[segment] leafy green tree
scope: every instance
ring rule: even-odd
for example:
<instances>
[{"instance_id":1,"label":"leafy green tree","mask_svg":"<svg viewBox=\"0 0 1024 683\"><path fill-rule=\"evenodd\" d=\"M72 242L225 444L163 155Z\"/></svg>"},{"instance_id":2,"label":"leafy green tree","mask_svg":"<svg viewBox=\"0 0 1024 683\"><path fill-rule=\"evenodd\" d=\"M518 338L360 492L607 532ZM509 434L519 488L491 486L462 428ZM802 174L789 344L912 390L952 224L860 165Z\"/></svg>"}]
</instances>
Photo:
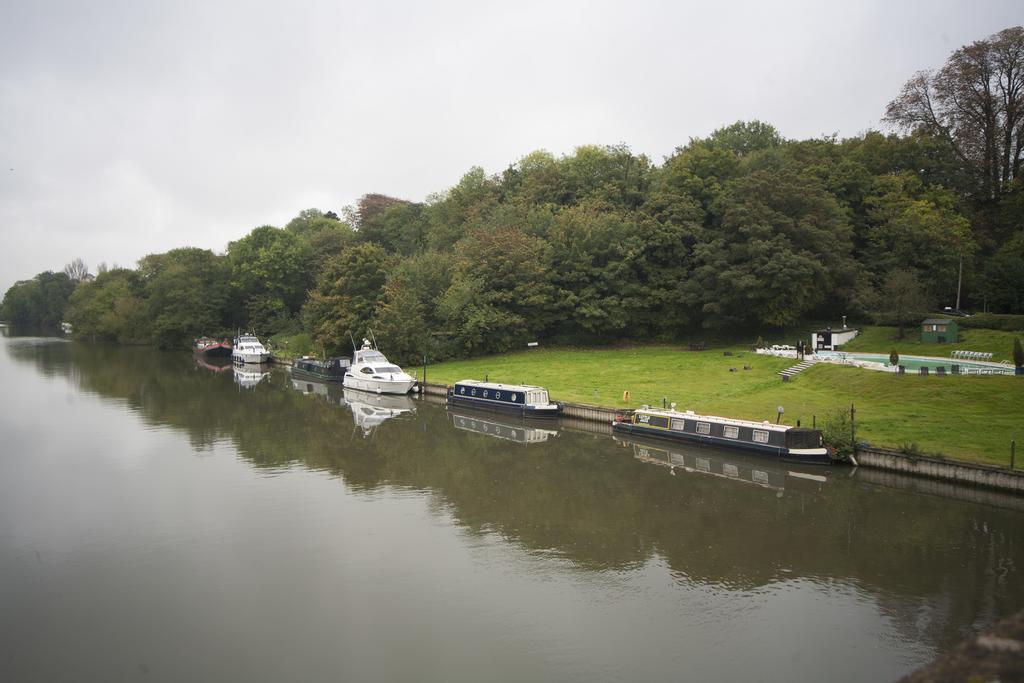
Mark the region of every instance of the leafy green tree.
<instances>
[{"instance_id":1,"label":"leafy green tree","mask_svg":"<svg viewBox=\"0 0 1024 683\"><path fill-rule=\"evenodd\" d=\"M694 248L695 262L694 275L686 284L688 296L701 303L706 325L713 327L738 327L759 324L782 326L793 324L853 279L855 267L851 257L850 226L841 208L816 180L787 169L777 173L757 172L729 184L715 208L721 226Z\"/></svg>"},{"instance_id":2,"label":"leafy green tree","mask_svg":"<svg viewBox=\"0 0 1024 683\"><path fill-rule=\"evenodd\" d=\"M76 288L70 299L66 317L72 324L77 338L125 343L152 343L154 339L146 304L142 294L143 285L137 271L121 268L114 268L98 275L94 281L83 283Z\"/></svg>"},{"instance_id":3,"label":"leafy green tree","mask_svg":"<svg viewBox=\"0 0 1024 683\"><path fill-rule=\"evenodd\" d=\"M726 149L738 157L746 157L756 152L780 146L783 141L775 126L756 120L751 121L738 121L731 125L715 130L708 139L712 145Z\"/></svg>"},{"instance_id":4,"label":"leafy green tree","mask_svg":"<svg viewBox=\"0 0 1024 683\"><path fill-rule=\"evenodd\" d=\"M952 301L955 297L961 257L966 260L968 267L976 246L969 221L957 212L954 197L947 191L940 188L923 188L915 175L903 174L878 179L874 193L866 199L872 224L868 236L871 248L866 254L873 258L873 266L877 273L895 269L912 269L918 271L932 294Z\"/></svg>"},{"instance_id":5,"label":"leafy green tree","mask_svg":"<svg viewBox=\"0 0 1024 683\"><path fill-rule=\"evenodd\" d=\"M58 273L47 271L38 274L31 280L17 282L7 290L0 308L0 317L12 323L49 328L54 328L63 320L68 301L75 288L75 283L64 272Z\"/></svg>"},{"instance_id":6,"label":"leafy green tree","mask_svg":"<svg viewBox=\"0 0 1024 683\"><path fill-rule=\"evenodd\" d=\"M230 274L226 258L207 250L195 248L178 248L162 254L149 255L140 260L138 269L153 336L158 346L165 348L174 348L187 345L193 339L201 335L223 333L227 328L225 321L229 299L228 284Z\"/></svg>"},{"instance_id":7,"label":"leafy green tree","mask_svg":"<svg viewBox=\"0 0 1024 683\"><path fill-rule=\"evenodd\" d=\"M996 310L1017 314L1024 313L1024 230L1006 243L990 258L986 261L983 282L985 300Z\"/></svg>"},{"instance_id":8,"label":"leafy green tree","mask_svg":"<svg viewBox=\"0 0 1024 683\"><path fill-rule=\"evenodd\" d=\"M506 351L532 339L547 328L553 320L557 307L554 288L550 282L551 249L543 239L527 235L517 228L502 228L491 231L476 230L459 243L457 254L457 264L452 284L440 303L440 314L446 322L446 328L457 332L460 351L472 354Z\"/></svg>"},{"instance_id":9,"label":"leafy green tree","mask_svg":"<svg viewBox=\"0 0 1024 683\"><path fill-rule=\"evenodd\" d=\"M357 340L366 335L383 293L390 259L384 248L376 244L358 244L327 261L315 288L310 293L302 312L302 320L305 328L328 353L339 353L350 347L350 336Z\"/></svg>"},{"instance_id":10,"label":"leafy green tree","mask_svg":"<svg viewBox=\"0 0 1024 683\"><path fill-rule=\"evenodd\" d=\"M454 256L449 253L427 252L405 258L388 273L382 297L377 307L372 325L378 340L391 359L417 366L425 355L434 363L456 354L458 330L445 329L446 322L439 313L439 302L451 285L454 267Z\"/></svg>"},{"instance_id":11,"label":"leafy green tree","mask_svg":"<svg viewBox=\"0 0 1024 683\"><path fill-rule=\"evenodd\" d=\"M230 268L230 279L236 299L245 307L246 317L238 323L257 328L264 333L275 333L281 330L297 312L305 300L307 291L313 282L312 263L312 251L309 243L293 232L269 226L263 226L253 230L249 235L228 245L228 261Z\"/></svg>"},{"instance_id":12,"label":"leafy green tree","mask_svg":"<svg viewBox=\"0 0 1024 683\"><path fill-rule=\"evenodd\" d=\"M925 290L917 276L912 270L893 270L886 276L879 293L879 310L889 313L893 318L898 329L898 338L902 339L904 335L904 327L911 317L929 309L931 304Z\"/></svg>"}]
</instances>

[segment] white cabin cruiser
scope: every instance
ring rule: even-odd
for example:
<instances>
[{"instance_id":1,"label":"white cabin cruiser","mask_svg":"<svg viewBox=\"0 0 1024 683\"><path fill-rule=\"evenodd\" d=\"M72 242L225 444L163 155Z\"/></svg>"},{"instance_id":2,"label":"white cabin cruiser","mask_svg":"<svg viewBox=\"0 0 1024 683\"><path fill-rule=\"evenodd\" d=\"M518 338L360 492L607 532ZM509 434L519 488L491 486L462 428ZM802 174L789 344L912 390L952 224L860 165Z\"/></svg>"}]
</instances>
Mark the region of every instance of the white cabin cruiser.
<instances>
[{"instance_id":1,"label":"white cabin cruiser","mask_svg":"<svg viewBox=\"0 0 1024 683\"><path fill-rule=\"evenodd\" d=\"M271 361L271 354L263 345L254 334L246 334L235 337L232 352L232 358L235 363L265 363Z\"/></svg>"},{"instance_id":2,"label":"white cabin cruiser","mask_svg":"<svg viewBox=\"0 0 1024 683\"><path fill-rule=\"evenodd\" d=\"M366 339L364 338L362 348L354 352L352 363L343 381L343 386L350 389L379 393L394 394L406 394L411 390L417 380L404 372L401 368L393 364Z\"/></svg>"}]
</instances>

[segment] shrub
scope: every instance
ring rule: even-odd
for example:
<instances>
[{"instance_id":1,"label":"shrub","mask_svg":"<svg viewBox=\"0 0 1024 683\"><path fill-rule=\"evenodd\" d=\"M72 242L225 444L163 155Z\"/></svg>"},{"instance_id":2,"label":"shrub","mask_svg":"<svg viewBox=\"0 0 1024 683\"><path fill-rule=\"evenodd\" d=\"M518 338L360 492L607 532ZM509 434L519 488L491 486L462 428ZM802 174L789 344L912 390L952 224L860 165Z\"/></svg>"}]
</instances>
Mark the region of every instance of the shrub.
<instances>
[{"instance_id":1,"label":"shrub","mask_svg":"<svg viewBox=\"0 0 1024 683\"><path fill-rule=\"evenodd\" d=\"M845 408L839 408L827 414L822 424L822 433L825 443L833 448L837 456L842 457L850 455L852 451L851 419L850 410Z\"/></svg>"},{"instance_id":2,"label":"shrub","mask_svg":"<svg viewBox=\"0 0 1024 683\"><path fill-rule=\"evenodd\" d=\"M960 328L976 328L991 329L1012 332L1024 331L1024 315L1001 314L987 313L980 313L967 317L957 318Z\"/></svg>"}]
</instances>

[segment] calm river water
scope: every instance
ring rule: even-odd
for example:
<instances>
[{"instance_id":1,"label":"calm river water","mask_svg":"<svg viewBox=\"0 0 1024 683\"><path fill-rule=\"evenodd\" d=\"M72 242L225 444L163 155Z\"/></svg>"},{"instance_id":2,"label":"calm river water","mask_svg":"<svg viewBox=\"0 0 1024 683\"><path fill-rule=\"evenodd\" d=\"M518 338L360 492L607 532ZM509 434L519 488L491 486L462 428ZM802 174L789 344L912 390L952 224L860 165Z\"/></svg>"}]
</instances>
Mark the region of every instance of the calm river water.
<instances>
[{"instance_id":1,"label":"calm river water","mask_svg":"<svg viewBox=\"0 0 1024 683\"><path fill-rule=\"evenodd\" d=\"M286 372L238 374L199 366L189 355L6 336L0 342L0 679L14 681L441 681L892 680L979 628L1024 607L1024 500L849 468L794 469L773 461L716 451L629 443L564 422L535 429L485 414L449 413L443 404L404 398L381 399L291 380Z\"/></svg>"}]
</instances>

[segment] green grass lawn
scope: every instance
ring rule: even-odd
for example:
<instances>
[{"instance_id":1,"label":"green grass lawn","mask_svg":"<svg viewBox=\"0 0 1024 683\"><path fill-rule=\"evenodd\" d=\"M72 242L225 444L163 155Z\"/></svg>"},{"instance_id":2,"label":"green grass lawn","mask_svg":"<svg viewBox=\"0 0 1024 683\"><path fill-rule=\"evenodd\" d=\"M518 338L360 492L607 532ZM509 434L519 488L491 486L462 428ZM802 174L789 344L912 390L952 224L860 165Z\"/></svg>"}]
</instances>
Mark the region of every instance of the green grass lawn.
<instances>
[{"instance_id":1,"label":"green grass lawn","mask_svg":"<svg viewBox=\"0 0 1024 683\"><path fill-rule=\"evenodd\" d=\"M860 334L842 347L843 351L856 352L889 353L894 346L901 355L921 355L948 358L955 349L993 353L992 361L1012 360L1013 339L1020 336L1024 342L1024 333L1014 333L985 329L960 329L958 343L942 344L920 342L920 330L916 326L905 329L904 340L897 340L897 327L870 327L862 328Z\"/></svg>"},{"instance_id":2,"label":"green grass lawn","mask_svg":"<svg viewBox=\"0 0 1024 683\"><path fill-rule=\"evenodd\" d=\"M922 452L993 464L1008 464L1010 439L1024 439L1024 377L997 376L923 377L915 375L901 376L856 368L818 364L784 384L776 374L796 361L758 355L739 348L691 352L679 347L659 345L617 349L545 349L443 363L428 367L428 381L450 384L462 379L488 379L499 382L536 384L547 388L555 400L634 408L642 404L677 403L677 408L747 419L775 421L777 405L785 407L784 422L808 424L834 410L855 404L859 438L881 446L901 448L912 444ZM901 353L922 353L936 345L918 345L899 348ZM885 339L886 328L869 328L862 337ZM857 350L887 353L893 342L886 340L886 349L871 344ZM981 340L992 334L1013 338L1012 334L970 329ZM981 352L989 348L960 345ZM1003 344L1005 339L991 338L993 344ZM629 401L622 397L629 390Z\"/></svg>"}]
</instances>

